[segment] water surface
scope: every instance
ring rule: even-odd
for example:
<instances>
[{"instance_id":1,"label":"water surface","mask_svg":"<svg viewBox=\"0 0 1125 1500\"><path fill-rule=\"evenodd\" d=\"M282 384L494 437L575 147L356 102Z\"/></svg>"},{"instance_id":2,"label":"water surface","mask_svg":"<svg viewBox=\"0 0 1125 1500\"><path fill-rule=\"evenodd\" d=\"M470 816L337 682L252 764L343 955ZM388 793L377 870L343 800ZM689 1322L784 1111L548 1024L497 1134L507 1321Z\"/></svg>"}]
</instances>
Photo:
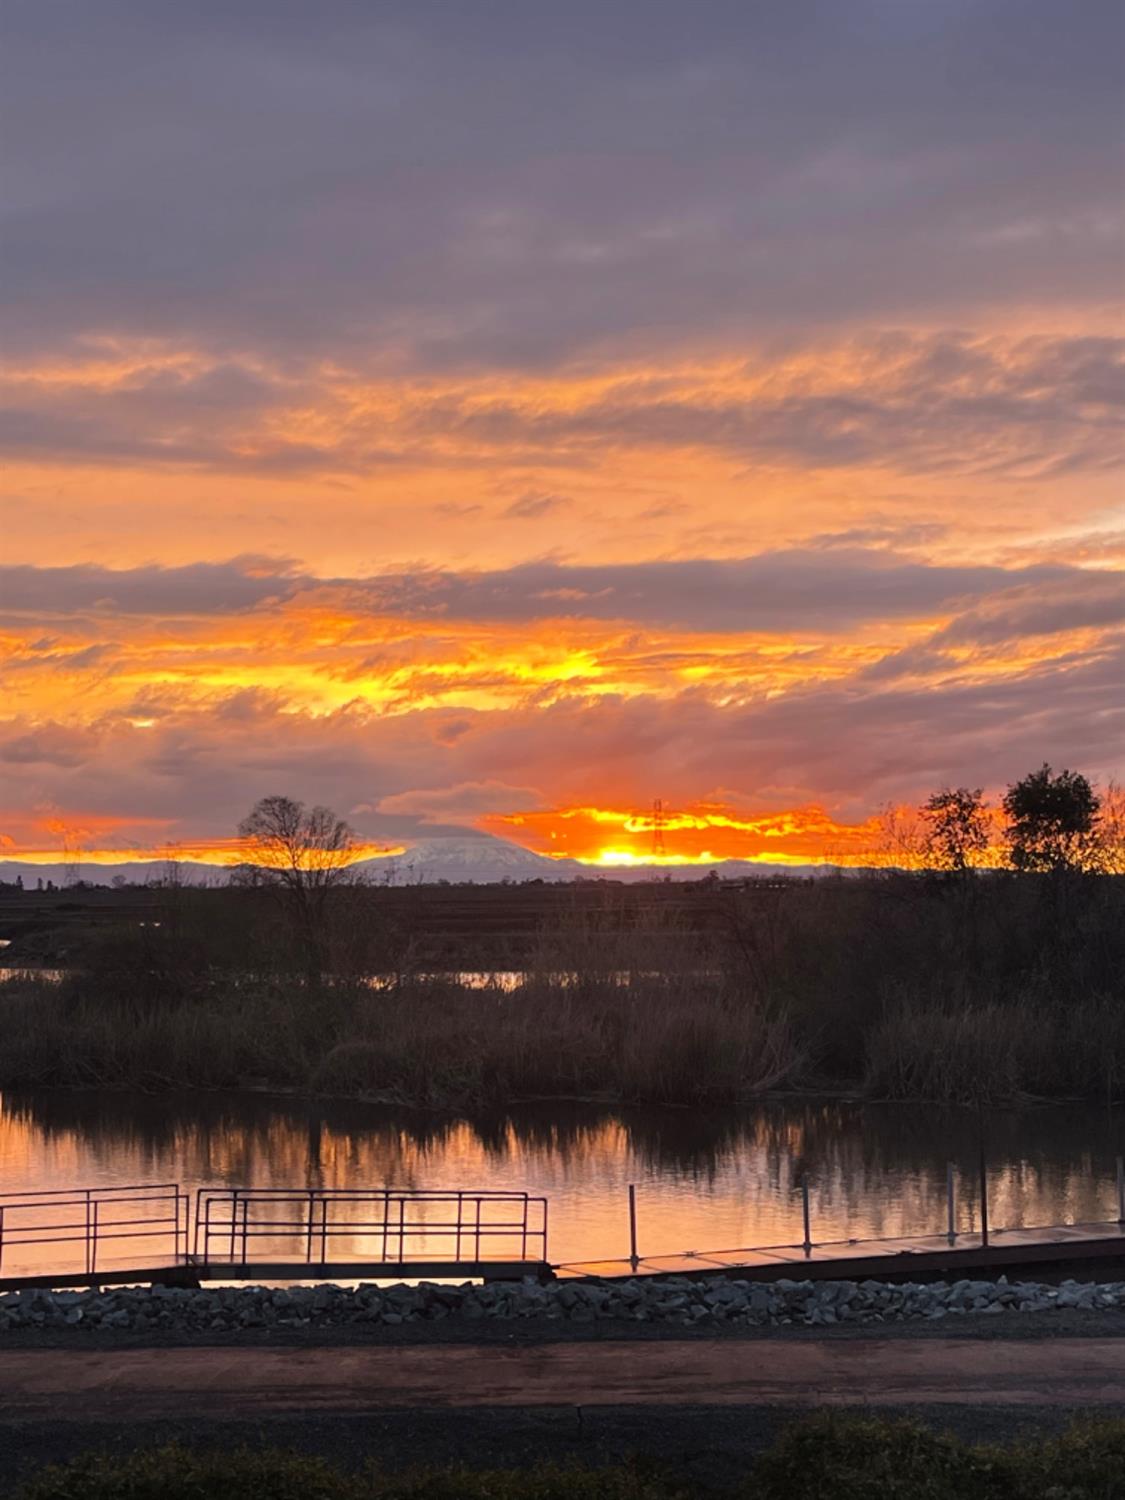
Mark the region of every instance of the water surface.
<instances>
[{"instance_id":1,"label":"water surface","mask_svg":"<svg viewBox=\"0 0 1125 1500\"><path fill-rule=\"evenodd\" d=\"M955 1163L958 1227L969 1230L977 1224L979 1124L975 1112L918 1105L876 1106L830 1101L776 1101L712 1114L694 1110L636 1111L585 1106L521 1108L502 1115L439 1117L360 1104L310 1102L251 1094L170 1094L42 1091L0 1095L0 1192L176 1181L189 1191L201 1186L527 1190L550 1198L550 1258L567 1263L628 1254L627 1185L637 1184L639 1251L649 1255L798 1242L802 1236L800 1180L808 1173L814 1240L929 1234L945 1230L947 1161ZM1087 1106L988 1111L984 1118L991 1223L1008 1227L1116 1219L1115 1157L1125 1149L1125 1111ZM5 1250L3 1272L60 1268L56 1246Z\"/></svg>"}]
</instances>

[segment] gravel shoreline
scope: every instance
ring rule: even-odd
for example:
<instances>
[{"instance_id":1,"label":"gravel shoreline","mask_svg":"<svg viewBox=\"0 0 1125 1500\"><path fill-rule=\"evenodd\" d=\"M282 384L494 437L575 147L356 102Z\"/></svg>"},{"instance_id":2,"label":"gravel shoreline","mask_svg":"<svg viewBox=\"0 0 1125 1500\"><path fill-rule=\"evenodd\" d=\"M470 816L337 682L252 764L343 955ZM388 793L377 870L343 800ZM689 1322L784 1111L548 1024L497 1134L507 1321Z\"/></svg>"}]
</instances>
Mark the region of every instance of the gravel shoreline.
<instances>
[{"instance_id":1,"label":"gravel shoreline","mask_svg":"<svg viewBox=\"0 0 1125 1500\"><path fill-rule=\"evenodd\" d=\"M458 1327L468 1332L489 1325L563 1330L656 1327L672 1332L762 1331L910 1325L927 1328L951 1320L1003 1318L1007 1325L1036 1314L1035 1323L1066 1313L1125 1314L1125 1282L1041 1282L963 1279L954 1282L905 1283L783 1280L769 1284L723 1279L673 1277L660 1280L521 1282L475 1285L419 1284L294 1287L210 1287L198 1290L162 1286L74 1291L27 1289L0 1294L0 1336L69 1334L78 1339L91 1334L215 1337L270 1333L300 1335L348 1330L393 1333L407 1327Z\"/></svg>"}]
</instances>

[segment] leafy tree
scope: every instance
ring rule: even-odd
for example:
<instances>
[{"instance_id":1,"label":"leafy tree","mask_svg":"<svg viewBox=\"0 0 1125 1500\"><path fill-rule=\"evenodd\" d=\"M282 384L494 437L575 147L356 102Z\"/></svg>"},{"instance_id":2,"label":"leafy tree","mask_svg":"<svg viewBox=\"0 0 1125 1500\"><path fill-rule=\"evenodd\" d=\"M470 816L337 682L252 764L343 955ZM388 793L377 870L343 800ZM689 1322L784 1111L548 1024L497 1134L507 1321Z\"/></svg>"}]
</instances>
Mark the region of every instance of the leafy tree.
<instances>
[{"instance_id":1,"label":"leafy tree","mask_svg":"<svg viewBox=\"0 0 1125 1500\"><path fill-rule=\"evenodd\" d=\"M1007 821L1004 835L1013 869L1026 872L1065 872L1090 868L1096 861L1100 800L1085 775L1064 769L1056 775L1048 763L1009 786L1002 802Z\"/></svg>"},{"instance_id":2,"label":"leafy tree","mask_svg":"<svg viewBox=\"0 0 1125 1500\"><path fill-rule=\"evenodd\" d=\"M923 849L925 861L931 868L960 874L970 869L989 845L989 813L980 788L959 787L955 789L946 788L932 794L919 812L925 826Z\"/></svg>"}]
</instances>

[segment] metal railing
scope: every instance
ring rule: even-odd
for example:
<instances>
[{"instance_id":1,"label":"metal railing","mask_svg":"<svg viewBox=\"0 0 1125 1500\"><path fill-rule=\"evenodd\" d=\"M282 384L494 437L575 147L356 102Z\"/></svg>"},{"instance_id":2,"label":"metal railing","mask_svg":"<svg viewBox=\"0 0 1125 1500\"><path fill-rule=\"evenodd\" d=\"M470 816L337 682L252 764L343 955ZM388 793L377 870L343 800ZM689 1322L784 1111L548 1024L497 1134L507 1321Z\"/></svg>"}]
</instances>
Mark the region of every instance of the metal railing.
<instances>
[{"instance_id":1,"label":"metal railing","mask_svg":"<svg viewBox=\"0 0 1125 1500\"><path fill-rule=\"evenodd\" d=\"M517 1191L354 1189L201 1189L196 1194L192 1257L196 1264L245 1264L282 1258L320 1266L336 1259L403 1265L420 1261L466 1264L494 1261L546 1262L548 1200Z\"/></svg>"},{"instance_id":2,"label":"metal railing","mask_svg":"<svg viewBox=\"0 0 1125 1500\"><path fill-rule=\"evenodd\" d=\"M263 1275L273 1263L299 1279L295 1266L350 1265L395 1268L426 1265L426 1274L443 1274L433 1269L506 1268L547 1264L548 1200L521 1191L396 1189L200 1188L195 1193L193 1219L189 1193L173 1183L0 1193L0 1284L21 1284L30 1268L13 1265L25 1247L41 1265L40 1246L58 1246L79 1268L55 1263L35 1275L97 1276L178 1268L192 1274L250 1265ZM860 1247L872 1254L904 1255L945 1245L969 1250L1052 1244L1064 1230L1091 1241L1125 1234L1125 1158L1116 1160L1117 1220L1069 1225L990 1227L983 1213L978 1228L959 1229L953 1163L946 1172L946 1232L863 1240L814 1240L808 1175L799 1177L803 1239L794 1243L665 1255L639 1254L636 1187L628 1190L629 1269L671 1258L717 1264L801 1252L804 1259L852 1259ZM555 1268L574 1273L578 1262Z\"/></svg>"},{"instance_id":3,"label":"metal railing","mask_svg":"<svg viewBox=\"0 0 1125 1500\"><path fill-rule=\"evenodd\" d=\"M159 1241L143 1265L181 1264L187 1255L189 1220L189 1196L176 1184L150 1184L129 1186L35 1191L0 1194L0 1274L4 1269L5 1258L22 1247L53 1245L82 1247L73 1254L85 1274L94 1276L100 1268L106 1271L107 1244L120 1241L137 1242Z\"/></svg>"},{"instance_id":4,"label":"metal railing","mask_svg":"<svg viewBox=\"0 0 1125 1500\"><path fill-rule=\"evenodd\" d=\"M1071 1231L1084 1233L1087 1238L1112 1237L1125 1232L1125 1156L1115 1158L1117 1218L1050 1225L1013 1225L998 1227L989 1223L987 1175L982 1155L978 1184L979 1224L958 1228L958 1215L956 1162L946 1163L946 1229L942 1232L924 1230L915 1234L820 1240L814 1239L810 1174L802 1172L794 1184L801 1197L802 1240L704 1251L690 1250L641 1255L638 1246L638 1203L636 1183L627 1187L629 1257L595 1262L570 1262L555 1268L570 1272L581 1266L627 1264L634 1273L643 1264L672 1260L697 1260L718 1265L737 1263L738 1258L781 1256L799 1250L807 1261L817 1252L839 1251L838 1259L846 1260L856 1247L866 1247L874 1255L911 1253L902 1246L936 1250L941 1247L971 1249L1007 1248L1018 1237L1031 1244L1036 1236L1046 1245L1061 1234Z\"/></svg>"}]
</instances>

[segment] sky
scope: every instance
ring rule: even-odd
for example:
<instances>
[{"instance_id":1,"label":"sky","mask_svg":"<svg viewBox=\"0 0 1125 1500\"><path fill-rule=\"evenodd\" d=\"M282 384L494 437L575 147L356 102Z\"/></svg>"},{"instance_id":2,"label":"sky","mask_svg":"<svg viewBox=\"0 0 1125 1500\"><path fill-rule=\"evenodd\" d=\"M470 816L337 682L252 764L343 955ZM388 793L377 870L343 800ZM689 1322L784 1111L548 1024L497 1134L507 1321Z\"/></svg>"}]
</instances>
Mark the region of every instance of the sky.
<instances>
[{"instance_id":1,"label":"sky","mask_svg":"<svg viewBox=\"0 0 1125 1500\"><path fill-rule=\"evenodd\" d=\"M0 518L0 857L236 857L235 828L257 797L278 793L334 807L372 850L485 832L593 862L651 853L653 799L667 807L669 859L865 860L878 846L882 813L948 784L1002 788L1046 759L1106 781L1125 775L1125 490L1122 485L1124 12L1110 0L692 0L473 1L7 0L4 25L3 512Z\"/></svg>"}]
</instances>

